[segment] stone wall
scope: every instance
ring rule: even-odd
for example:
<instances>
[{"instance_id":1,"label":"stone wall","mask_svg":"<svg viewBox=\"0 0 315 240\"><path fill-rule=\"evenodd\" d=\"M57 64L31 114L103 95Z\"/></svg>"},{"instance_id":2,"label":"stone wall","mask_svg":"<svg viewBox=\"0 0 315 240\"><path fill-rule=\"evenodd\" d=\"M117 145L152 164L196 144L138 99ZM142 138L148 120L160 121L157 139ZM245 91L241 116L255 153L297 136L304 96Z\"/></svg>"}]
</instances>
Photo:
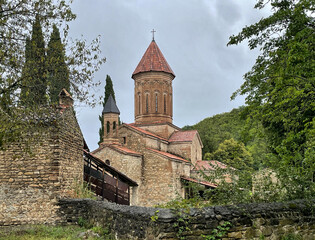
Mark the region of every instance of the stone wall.
<instances>
[{"instance_id":1,"label":"stone wall","mask_svg":"<svg viewBox=\"0 0 315 240\"><path fill-rule=\"evenodd\" d=\"M198 136L198 134L196 134L191 142L171 142L168 147L168 152L172 153L176 155L182 156L183 158L191 160L191 162L194 166L196 163L196 161L201 160L202 160L202 146Z\"/></svg>"},{"instance_id":2,"label":"stone wall","mask_svg":"<svg viewBox=\"0 0 315 240\"><path fill-rule=\"evenodd\" d=\"M133 180L138 183L138 187L131 187L131 194L130 205L139 205L138 192L141 192L143 187L142 185L143 175L143 155L129 154L122 153L122 151L118 151L115 147L108 146L104 146L101 150L94 153L94 155L104 161L108 160L110 161L110 165Z\"/></svg>"},{"instance_id":3,"label":"stone wall","mask_svg":"<svg viewBox=\"0 0 315 240\"><path fill-rule=\"evenodd\" d=\"M179 160L178 161L164 157L160 156L159 154L152 151L146 151L144 155L144 170L143 168L144 176L143 183L144 187L140 198L141 206L152 206L160 204L163 204L179 197L184 197L184 189L180 181L180 176L185 175L189 173L190 167L189 163L186 164Z\"/></svg>"},{"instance_id":4,"label":"stone wall","mask_svg":"<svg viewBox=\"0 0 315 240\"><path fill-rule=\"evenodd\" d=\"M192 154L192 143L190 142L173 142L169 144L168 148L168 152L172 153L173 154L178 155L184 158L184 159L191 160Z\"/></svg>"},{"instance_id":5,"label":"stone wall","mask_svg":"<svg viewBox=\"0 0 315 240\"><path fill-rule=\"evenodd\" d=\"M133 131L135 130L131 130L126 126L122 125L119 130L120 141L124 136L126 140L126 141L125 145L121 140L121 142L124 146L137 152L142 153L146 151L146 147L154 148L155 149L159 149L159 147L163 143L160 143L161 141L152 137L144 136L146 135Z\"/></svg>"},{"instance_id":6,"label":"stone wall","mask_svg":"<svg viewBox=\"0 0 315 240\"><path fill-rule=\"evenodd\" d=\"M176 131L178 131L181 129L177 127L176 126L169 123L154 123L156 124L151 124L135 125L138 127L151 132L155 133L155 134L164 138L167 139Z\"/></svg>"},{"instance_id":7,"label":"stone wall","mask_svg":"<svg viewBox=\"0 0 315 240\"><path fill-rule=\"evenodd\" d=\"M209 207L201 209L190 209L187 222L187 226L191 231L184 232L181 236L188 240L206 239L200 235L210 236L219 225L228 222L232 224L231 228L222 239L279 239L289 233L298 234L305 240L313 240L315 236L315 211L314 207L315 201L298 200L285 203L254 204L230 206L221 206ZM77 222L79 218L83 219L88 223L105 227L111 230L112 235L117 239L125 240L128 239L138 240L143 239L177 239L178 228L174 226L179 222L173 211L169 209L164 209L148 208L132 206L123 206L105 202L89 200L63 200L59 202L60 209L58 213L63 222L72 223Z\"/></svg>"},{"instance_id":8,"label":"stone wall","mask_svg":"<svg viewBox=\"0 0 315 240\"><path fill-rule=\"evenodd\" d=\"M83 157L82 153L83 143L83 138L72 109L73 108L63 109L63 114L52 114L51 119L47 119L44 125L38 124L28 132L23 134L19 140L6 147L5 150L0 151L0 225L16 225L28 223L52 223L56 221L54 214L57 208L55 205L60 198L75 197L73 189L75 182L83 179Z\"/></svg>"},{"instance_id":9,"label":"stone wall","mask_svg":"<svg viewBox=\"0 0 315 240\"><path fill-rule=\"evenodd\" d=\"M80 128L72 108L67 109L67 111L64 111L59 121L58 126L58 131L57 135L59 139L58 143L59 149L59 154L54 156L54 161L59 163L59 175L58 182L60 182L59 197L65 197L67 198L75 196L73 189L74 185L78 182L83 181L83 170L84 166L83 155L83 136Z\"/></svg>"}]
</instances>

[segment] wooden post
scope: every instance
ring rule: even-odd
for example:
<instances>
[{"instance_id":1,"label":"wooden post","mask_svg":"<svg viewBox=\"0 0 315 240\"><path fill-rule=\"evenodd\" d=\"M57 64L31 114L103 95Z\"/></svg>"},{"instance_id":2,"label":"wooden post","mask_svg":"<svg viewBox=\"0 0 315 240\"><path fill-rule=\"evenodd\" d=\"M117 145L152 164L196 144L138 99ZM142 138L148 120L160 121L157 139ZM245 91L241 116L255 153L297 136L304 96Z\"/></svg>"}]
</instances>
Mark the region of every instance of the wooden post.
<instances>
[{"instance_id":1,"label":"wooden post","mask_svg":"<svg viewBox=\"0 0 315 240\"><path fill-rule=\"evenodd\" d=\"M130 205L130 186L128 184L128 205Z\"/></svg>"},{"instance_id":2,"label":"wooden post","mask_svg":"<svg viewBox=\"0 0 315 240\"><path fill-rule=\"evenodd\" d=\"M116 174L115 178L116 176L116 191L115 202L118 203L118 178Z\"/></svg>"},{"instance_id":3,"label":"wooden post","mask_svg":"<svg viewBox=\"0 0 315 240\"><path fill-rule=\"evenodd\" d=\"M88 186L90 186L90 182L91 168L91 160L92 159L88 158Z\"/></svg>"},{"instance_id":4,"label":"wooden post","mask_svg":"<svg viewBox=\"0 0 315 240\"><path fill-rule=\"evenodd\" d=\"M103 167L102 174L102 200L104 200L104 179L105 181L104 174L104 169Z\"/></svg>"}]
</instances>

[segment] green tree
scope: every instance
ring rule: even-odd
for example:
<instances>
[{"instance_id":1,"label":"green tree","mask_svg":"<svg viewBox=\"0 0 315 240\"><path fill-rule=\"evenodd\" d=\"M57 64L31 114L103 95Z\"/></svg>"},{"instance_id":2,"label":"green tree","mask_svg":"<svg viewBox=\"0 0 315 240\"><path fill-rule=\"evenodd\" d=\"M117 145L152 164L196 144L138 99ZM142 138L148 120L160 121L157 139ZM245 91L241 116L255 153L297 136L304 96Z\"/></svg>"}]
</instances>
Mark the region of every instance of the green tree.
<instances>
[{"instance_id":1,"label":"green tree","mask_svg":"<svg viewBox=\"0 0 315 240\"><path fill-rule=\"evenodd\" d=\"M211 159L220 161L230 166L239 170L248 170L252 168L253 163L253 159L250 153L246 150L245 146L242 142L238 142L231 138L231 139L223 141L219 146L217 150L211 154L206 154L206 156L207 160L211 160Z\"/></svg>"},{"instance_id":2,"label":"green tree","mask_svg":"<svg viewBox=\"0 0 315 240\"><path fill-rule=\"evenodd\" d=\"M46 76L47 72L45 43L44 40L40 20L37 14L32 30L31 39L26 39L25 56L25 64L23 68L22 82L21 95L21 100L22 104L30 106L34 104L42 104L46 102L46 91L47 87Z\"/></svg>"},{"instance_id":3,"label":"green tree","mask_svg":"<svg viewBox=\"0 0 315 240\"><path fill-rule=\"evenodd\" d=\"M69 93L70 91L69 71L65 61L65 53L64 46L61 41L60 34L59 30L54 23L52 34L51 32L50 40L48 44L47 57L48 77L48 81L50 101L53 103L58 103L59 95L61 89L65 88Z\"/></svg>"},{"instance_id":4,"label":"green tree","mask_svg":"<svg viewBox=\"0 0 315 240\"><path fill-rule=\"evenodd\" d=\"M229 112L218 114L214 116L206 118L193 126L186 126L182 128L185 130L193 129L198 131L204 146L203 149L203 155L205 156L215 152L223 141L232 138L239 142L243 142L247 149L251 154L254 160L254 164L253 166L256 170L265 166L264 163L271 153L268 148L265 134L261 124L259 121L249 121L243 114L245 107L240 107Z\"/></svg>"},{"instance_id":5,"label":"green tree","mask_svg":"<svg viewBox=\"0 0 315 240\"><path fill-rule=\"evenodd\" d=\"M315 170L309 154L313 151L310 145L315 113L315 53L314 14L315 4L314 0L259 0L254 8L261 9L270 4L272 8L272 14L256 23L246 27L237 35L230 37L229 45L236 44L248 39L249 49L260 48L261 52L251 70L244 77L246 82L232 95L232 99L239 95L246 95L247 110L251 119L260 120L265 130L269 146L277 158L270 163L287 192L287 199L310 196L315 194L314 189L313 174Z\"/></svg>"},{"instance_id":6,"label":"green tree","mask_svg":"<svg viewBox=\"0 0 315 240\"><path fill-rule=\"evenodd\" d=\"M220 143L227 139L233 138L239 141L241 136L240 133L246 120L241 118L240 113L244 107L239 107L241 108L234 109L230 112L218 114L204 119L198 123L192 126L187 126L183 127L183 130L189 130L191 129L198 130L199 133L204 146L203 149L203 154L210 153L214 152L218 147Z\"/></svg>"},{"instance_id":7,"label":"green tree","mask_svg":"<svg viewBox=\"0 0 315 240\"><path fill-rule=\"evenodd\" d=\"M259 9L264 8L269 1L274 12L271 16L262 19L258 22L250 26L244 28L238 35L230 37L229 45L237 44L247 39L251 50L260 46L262 53L257 59L251 71L245 74L245 81L238 91L233 94L232 99L238 95L247 95L246 100L250 114L256 119L261 119L262 124L266 131L270 146L272 149L282 161L275 161L281 166L292 166L296 167L301 165L305 157L306 145L306 135L310 129L310 125L315 115L315 77L314 73L315 65L315 54L314 50L315 46L314 21L312 14L314 10L314 0L303 0L299 1L291 0L270 0L272 1L259 0L255 7Z\"/></svg>"},{"instance_id":8,"label":"green tree","mask_svg":"<svg viewBox=\"0 0 315 240\"><path fill-rule=\"evenodd\" d=\"M113 84L110 76L108 74L106 77L105 91L104 94L103 108L104 108L107 101L110 95L112 95L113 98L116 102L115 97L115 93L113 88ZM102 113L99 117L100 123L101 121L101 126L99 130L99 135L100 139L98 143L99 143L103 142L104 130L104 118Z\"/></svg>"},{"instance_id":9,"label":"green tree","mask_svg":"<svg viewBox=\"0 0 315 240\"><path fill-rule=\"evenodd\" d=\"M69 73L69 80L71 84L72 95L75 99L94 106L97 101L91 88L99 85L100 83L94 80L94 73L100 68L101 64L105 62L105 58L101 57L99 36L90 43L83 39L69 40L67 36L69 27L68 22L74 20L76 16L71 10L70 5L73 0L38 0L34 1L18 0L0 0L0 123L0 146L19 137L20 132L30 127L30 125L25 123L25 115L31 113L30 109L32 98L28 98L29 101L24 108L20 108L19 101L24 96L32 90L39 90L40 94L33 99L33 103L39 99L38 102L45 101L42 97L46 94L45 85L38 89L43 79L40 77L31 85L27 78L36 79L30 76L31 69L28 65L29 61L33 56L24 52L30 52L33 47L32 40L28 39L30 30L38 17L43 28L42 34L44 39L48 39L53 24L64 27L59 30L63 31L65 52L66 52L65 61L68 67ZM41 75L42 71L37 66L33 74ZM40 111L44 109L36 109L36 111Z\"/></svg>"}]
</instances>

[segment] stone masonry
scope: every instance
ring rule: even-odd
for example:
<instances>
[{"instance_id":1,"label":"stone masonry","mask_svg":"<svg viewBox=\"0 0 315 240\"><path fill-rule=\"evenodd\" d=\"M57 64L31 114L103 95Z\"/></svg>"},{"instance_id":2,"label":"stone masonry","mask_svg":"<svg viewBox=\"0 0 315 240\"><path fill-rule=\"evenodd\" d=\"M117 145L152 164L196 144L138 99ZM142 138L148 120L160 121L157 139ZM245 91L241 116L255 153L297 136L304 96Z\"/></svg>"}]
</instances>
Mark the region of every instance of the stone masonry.
<instances>
[{"instance_id":1,"label":"stone masonry","mask_svg":"<svg viewBox=\"0 0 315 240\"><path fill-rule=\"evenodd\" d=\"M112 166L137 182L138 188L132 191L131 204L141 206L152 206L165 203L180 197L187 197L186 191L187 181L199 182L198 180L190 178L190 171L196 162L202 160L202 143L198 132L194 130L190 131L184 131L172 123L173 119L173 89L172 85L175 75L154 40L150 44L132 75L134 83L135 123L127 124L123 124L116 129L117 135L110 134L114 129L112 122L117 122L120 112L114 100L109 97L104 107L103 113L104 123L107 123L108 134L104 136L104 140L97 149L92 152L92 154L104 161L108 160ZM207 182L207 186L216 186Z\"/></svg>"},{"instance_id":2,"label":"stone masonry","mask_svg":"<svg viewBox=\"0 0 315 240\"><path fill-rule=\"evenodd\" d=\"M60 108L51 108L47 117L44 123L32 123L36 126L28 132L23 134L19 140L14 142L7 146L0 153L0 225L13 225L43 223L53 223L56 221L54 212L58 209L56 205L58 199L75 197L74 191L74 185L83 179L83 137L74 114L72 107L62 107Z\"/></svg>"},{"instance_id":3,"label":"stone masonry","mask_svg":"<svg viewBox=\"0 0 315 240\"><path fill-rule=\"evenodd\" d=\"M210 237L218 226L228 222L231 228L220 239L226 240L239 239L250 239L257 240L261 239L270 240L280 240L284 236L288 234L297 234L304 240L311 240L315 239L315 200L299 200L283 203L277 203L243 204L231 206L216 206L199 209L193 209L185 210L186 214L180 216L185 220L184 226L186 230L182 234L178 235L178 224L184 223L179 218L178 212L170 209L147 208L134 206L123 206L105 202L89 200L63 200L59 202L60 209L58 213L62 218L63 222L72 224L77 222L79 218L83 219L88 223L109 229L116 240L139 240L146 239L151 240L166 239L170 240L175 239L198 240L205 239L202 235Z\"/></svg>"}]
</instances>

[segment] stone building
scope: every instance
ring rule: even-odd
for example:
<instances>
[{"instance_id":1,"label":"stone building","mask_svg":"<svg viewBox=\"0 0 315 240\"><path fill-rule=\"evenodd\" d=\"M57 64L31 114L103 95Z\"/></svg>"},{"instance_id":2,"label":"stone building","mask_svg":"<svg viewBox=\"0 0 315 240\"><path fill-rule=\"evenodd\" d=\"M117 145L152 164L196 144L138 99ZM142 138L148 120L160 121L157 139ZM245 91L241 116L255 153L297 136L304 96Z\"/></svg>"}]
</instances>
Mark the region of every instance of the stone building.
<instances>
[{"instance_id":1,"label":"stone building","mask_svg":"<svg viewBox=\"0 0 315 240\"><path fill-rule=\"evenodd\" d=\"M58 207L56 205L58 199L75 197L74 186L77 182L83 180L83 137L72 107L73 103L72 97L64 89L60 94L60 99L59 106L48 106L44 108L42 112L34 116L29 116L24 120L31 125L27 132L22 132L20 138L4 148L0 153L0 225L9 225L39 223L51 223L56 221L54 214Z\"/></svg>"},{"instance_id":2,"label":"stone building","mask_svg":"<svg viewBox=\"0 0 315 240\"><path fill-rule=\"evenodd\" d=\"M202 162L202 142L198 133L196 130L188 131L184 131L172 123L173 117L173 93L172 82L175 77L174 73L154 40L150 44L132 75L134 85L135 122L130 124L123 124L118 127L118 121L120 112L113 98L110 96L104 107L103 113L104 119L104 140L97 149L91 153L109 164L126 175L139 185L132 190L131 205L152 206L158 204L165 203L179 196L185 197L186 193L184 187L187 181L196 182L205 186L214 188L216 185L206 181L202 181L191 177L191 173L196 164Z\"/></svg>"}]
</instances>

